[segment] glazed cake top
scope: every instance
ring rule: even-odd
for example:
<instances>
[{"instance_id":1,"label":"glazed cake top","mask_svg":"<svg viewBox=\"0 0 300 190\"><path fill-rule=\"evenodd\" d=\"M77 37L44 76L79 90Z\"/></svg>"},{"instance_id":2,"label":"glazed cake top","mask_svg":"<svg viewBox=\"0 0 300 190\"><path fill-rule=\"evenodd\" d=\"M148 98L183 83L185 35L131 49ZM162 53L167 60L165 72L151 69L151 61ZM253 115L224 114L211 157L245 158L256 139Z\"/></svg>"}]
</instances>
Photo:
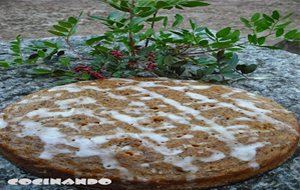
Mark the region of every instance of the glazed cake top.
<instances>
[{"instance_id":1,"label":"glazed cake top","mask_svg":"<svg viewBox=\"0 0 300 190\"><path fill-rule=\"evenodd\" d=\"M156 176L183 178L190 180L203 176L216 175L221 171L228 170L251 168L257 169L270 157L275 156L284 148L295 142L299 135L299 130L297 121L291 113L270 100L245 91L224 86L201 83L194 81L163 79L137 79L113 79L81 82L52 88L35 93L8 107L0 115L0 138L5 139L1 143L9 143L30 137L34 140L33 144L25 145L27 151L21 153L30 155L34 159L49 160L64 168L65 163L60 163L60 158L78 158L78 162L83 158L95 159L98 174L120 175L125 180L139 179L145 181ZM83 172L79 163L74 169L75 173ZM97 175L93 169L85 166L85 173L91 172ZM23 140L17 145L22 147Z\"/></svg>"}]
</instances>

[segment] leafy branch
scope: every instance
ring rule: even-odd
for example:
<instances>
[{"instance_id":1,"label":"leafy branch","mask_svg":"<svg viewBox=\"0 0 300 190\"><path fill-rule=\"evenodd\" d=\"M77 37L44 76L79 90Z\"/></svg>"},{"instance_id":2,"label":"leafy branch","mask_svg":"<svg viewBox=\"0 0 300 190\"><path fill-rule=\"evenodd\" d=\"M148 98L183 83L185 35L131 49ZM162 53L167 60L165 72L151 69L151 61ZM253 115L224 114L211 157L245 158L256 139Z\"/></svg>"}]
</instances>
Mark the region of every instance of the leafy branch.
<instances>
[{"instance_id":1,"label":"leafy branch","mask_svg":"<svg viewBox=\"0 0 300 190\"><path fill-rule=\"evenodd\" d=\"M280 38L291 41L300 41L300 32L296 29L288 30L289 26L292 22L290 18L292 14L282 15L276 10L269 15L264 13L255 13L249 18L239 18L250 31L246 41L241 40L241 31L227 26L215 32L204 26L199 25L192 20L188 20L191 29L180 28L181 24L186 21L183 15L177 13L173 15L173 21L167 16L161 14L161 10L168 11L174 9L197 8L210 5L204 1L198 0L105 0L104 2L113 7L116 11L110 13L106 16L89 16L90 19L97 21L108 28L104 34L90 38L84 44L92 48L90 55L94 58L89 64L72 66L70 58L65 55L65 51L60 44L47 41L32 44L28 48L31 53L29 57L24 56L21 46L21 39L19 35L11 45L13 61L0 60L0 67L7 67L18 64L31 63L50 63L54 66L50 69L34 68L34 74L39 75L59 76L66 82L72 82L78 80L84 80L99 79L107 77L124 77L145 75L178 78L189 78L202 81L225 83L243 78L257 69L258 65L254 63L246 64L241 64L237 52L249 45L274 49L278 48L265 44L269 37ZM71 51L75 53L78 58L83 58L71 44L70 39L75 33L83 13L76 17L71 17L66 20L59 21L49 32L63 39Z\"/></svg>"}]
</instances>

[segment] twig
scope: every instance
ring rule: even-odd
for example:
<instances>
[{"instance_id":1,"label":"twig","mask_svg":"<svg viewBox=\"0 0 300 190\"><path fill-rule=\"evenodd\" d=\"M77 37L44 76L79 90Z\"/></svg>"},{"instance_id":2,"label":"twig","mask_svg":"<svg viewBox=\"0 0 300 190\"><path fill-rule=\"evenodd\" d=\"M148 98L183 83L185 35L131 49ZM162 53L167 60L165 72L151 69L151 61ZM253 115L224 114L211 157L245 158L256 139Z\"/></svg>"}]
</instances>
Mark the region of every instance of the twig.
<instances>
[{"instance_id":1,"label":"twig","mask_svg":"<svg viewBox=\"0 0 300 190\"><path fill-rule=\"evenodd\" d=\"M65 41L71 51L77 56L79 60L82 60L83 58L74 48L71 43L70 44L69 38L65 38Z\"/></svg>"},{"instance_id":2,"label":"twig","mask_svg":"<svg viewBox=\"0 0 300 190\"><path fill-rule=\"evenodd\" d=\"M156 11L153 15L152 20L153 18L151 25L151 29L154 29L155 19L157 15L158 11ZM145 44L145 47L148 47L149 41L149 37L148 37Z\"/></svg>"},{"instance_id":3,"label":"twig","mask_svg":"<svg viewBox=\"0 0 300 190\"><path fill-rule=\"evenodd\" d=\"M131 52L134 57L135 53L135 45L133 37L133 33L131 29L129 29L129 44L131 51ZM129 11L130 16L129 17L131 22L133 20L134 16L133 9L135 4L135 0L131 0L131 8L130 6Z\"/></svg>"}]
</instances>

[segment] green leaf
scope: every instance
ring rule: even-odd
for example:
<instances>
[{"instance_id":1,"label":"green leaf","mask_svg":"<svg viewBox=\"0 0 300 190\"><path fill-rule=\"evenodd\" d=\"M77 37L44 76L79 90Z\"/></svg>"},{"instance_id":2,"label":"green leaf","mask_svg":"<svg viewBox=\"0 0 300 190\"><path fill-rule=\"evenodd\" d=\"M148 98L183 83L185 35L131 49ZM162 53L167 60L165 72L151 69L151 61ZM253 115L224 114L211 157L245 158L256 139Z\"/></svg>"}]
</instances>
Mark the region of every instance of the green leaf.
<instances>
[{"instance_id":1,"label":"green leaf","mask_svg":"<svg viewBox=\"0 0 300 190\"><path fill-rule=\"evenodd\" d=\"M163 21L163 26L166 28L168 25L168 17L166 16Z\"/></svg>"},{"instance_id":2,"label":"green leaf","mask_svg":"<svg viewBox=\"0 0 300 190\"><path fill-rule=\"evenodd\" d=\"M60 26L67 28L72 28L72 24L68 22L62 21L60 21L58 22Z\"/></svg>"},{"instance_id":3,"label":"green leaf","mask_svg":"<svg viewBox=\"0 0 300 190\"><path fill-rule=\"evenodd\" d=\"M211 43L210 46L213 48L218 49L222 49L232 47L232 43L230 42L213 42L215 43Z\"/></svg>"},{"instance_id":4,"label":"green leaf","mask_svg":"<svg viewBox=\"0 0 300 190\"><path fill-rule=\"evenodd\" d=\"M44 40L43 44L48 47L56 49L58 49L58 48L57 44L45 41Z\"/></svg>"},{"instance_id":5,"label":"green leaf","mask_svg":"<svg viewBox=\"0 0 300 190\"><path fill-rule=\"evenodd\" d=\"M18 59L14 59L13 62L17 64L23 64L23 62L22 58L16 58Z\"/></svg>"},{"instance_id":6,"label":"green leaf","mask_svg":"<svg viewBox=\"0 0 300 190\"><path fill-rule=\"evenodd\" d=\"M58 31L60 32L64 32L65 33L69 32L69 30L63 27L57 25L53 25L53 28Z\"/></svg>"},{"instance_id":7,"label":"green leaf","mask_svg":"<svg viewBox=\"0 0 300 190\"><path fill-rule=\"evenodd\" d=\"M263 18L267 21L271 23L274 23L274 20L269 16L265 14L263 14Z\"/></svg>"},{"instance_id":8,"label":"green leaf","mask_svg":"<svg viewBox=\"0 0 300 190\"><path fill-rule=\"evenodd\" d=\"M151 29L146 30L144 34L142 35L140 39L143 40L150 37L151 36L155 33L153 29L149 28Z\"/></svg>"},{"instance_id":9,"label":"green leaf","mask_svg":"<svg viewBox=\"0 0 300 190\"><path fill-rule=\"evenodd\" d=\"M136 25L133 29L132 27L132 32L137 33L141 31L142 29L143 31L144 25Z\"/></svg>"},{"instance_id":10,"label":"green leaf","mask_svg":"<svg viewBox=\"0 0 300 190\"><path fill-rule=\"evenodd\" d=\"M145 20L144 18L140 17L135 17L137 18L133 18L130 23L131 27L132 26L139 24Z\"/></svg>"},{"instance_id":11,"label":"green leaf","mask_svg":"<svg viewBox=\"0 0 300 190\"><path fill-rule=\"evenodd\" d=\"M251 21L254 22L258 20L260 18L261 14L260 13L256 13L251 17Z\"/></svg>"},{"instance_id":12,"label":"green leaf","mask_svg":"<svg viewBox=\"0 0 300 190\"><path fill-rule=\"evenodd\" d=\"M204 47L208 46L209 43L208 40L201 40L199 43L200 46Z\"/></svg>"},{"instance_id":13,"label":"green leaf","mask_svg":"<svg viewBox=\"0 0 300 190\"><path fill-rule=\"evenodd\" d=\"M111 75L114 77L118 78L122 77L124 72L122 71L119 71L115 72Z\"/></svg>"},{"instance_id":14,"label":"green leaf","mask_svg":"<svg viewBox=\"0 0 300 190\"><path fill-rule=\"evenodd\" d=\"M240 51L244 48L229 48L226 50L233 51Z\"/></svg>"},{"instance_id":15,"label":"green leaf","mask_svg":"<svg viewBox=\"0 0 300 190\"><path fill-rule=\"evenodd\" d=\"M194 20L190 19L189 18L189 22L192 29L195 30L196 28L196 23L192 21Z\"/></svg>"},{"instance_id":16,"label":"green leaf","mask_svg":"<svg viewBox=\"0 0 300 190\"><path fill-rule=\"evenodd\" d=\"M100 52L105 54L110 51L110 49L103 46L95 46L95 49Z\"/></svg>"},{"instance_id":17,"label":"green leaf","mask_svg":"<svg viewBox=\"0 0 300 190\"><path fill-rule=\"evenodd\" d=\"M293 30L292 30L286 33L284 36L286 39L290 39L294 38L298 31L299 30L295 29Z\"/></svg>"},{"instance_id":18,"label":"green leaf","mask_svg":"<svg viewBox=\"0 0 300 190\"><path fill-rule=\"evenodd\" d=\"M16 45L12 45L10 48L10 50L11 50L16 53L19 54L21 53L20 47Z\"/></svg>"},{"instance_id":19,"label":"green leaf","mask_svg":"<svg viewBox=\"0 0 300 190\"><path fill-rule=\"evenodd\" d=\"M229 39L230 39L234 41L238 41L240 38L240 31L238 30L236 30L227 36L225 37Z\"/></svg>"},{"instance_id":20,"label":"green leaf","mask_svg":"<svg viewBox=\"0 0 300 190\"><path fill-rule=\"evenodd\" d=\"M164 60L164 64L168 65L172 65L173 61L173 56L169 55L168 55L166 56L165 56Z\"/></svg>"},{"instance_id":21,"label":"green leaf","mask_svg":"<svg viewBox=\"0 0 300 190\"><path fill-rule=\"evenodd\" d=\"M148 11L145 11L138 14L137 16L142 17L147 17L154 14L157 10L155 8Z\"/></svg>"},{"instance_id":22,"label":"green leaf","mask_svg":"<svg viewBox=\"0 0 300 190\"><path fill-rule=\"evenodd\" d=\"M124 7L120 5L118 5L112 1L111 0L107 2L111 5L109 6L112 6L114 8L124 12L129 12L129 11L128 7Z\"/></svg>"},{"instance_id":23,"label":"green leaf","mask_svg":"<svg viewBox=\"0 0 300 190\"><path fill-rule=\"evenodd\" d=\"M279 20L280 16L280 14L276 9L274 12L273 10L272 17L273 19L278 20Z\"/></svg>"},{"instance_id":24,"label":"green leaf","mask_svg":"<svg viewBox=\"0 0 300 190\"><path fill-rule=\"evenodd\" d=\"M186 1L188 2L184 2L180 4L181 6L188 7L197 7L204 6L208 6L209 4L204 2L198 1Z\"/></svg>"},{"instance_id":25,"label":"green leaf","mask_svg":"<svg viewBox=\"0 0 300 190\"><path fill-rule=\"evenodd\" d=\"M86 43L86 45L90 46L97 42L102 41L100 40L106 39L106 36L100 36L92 38L88 39L85 43Z\"/></svg>"},{"instance_id":26,"label":"green leaf","mask_svg":"<svg viewBox=\"0 0 300 190\"><path fill-rule=\"evenodd\" d=\"M282 20L284 20L292 16L293 15L292 11L291 13L289 13L282 18Z\"/></svg>"},{"instance_id":27,"label":"green leaf","mask_svg":"<svg viewBox=\"0 0 300 190\"><path fill-rule=\"evenodd\" d=\"M228 27L222 29L216 33L217 38L221 38L226 36L230 33L231 29L232 28Z\"/></svg>"},{"instance_id":28,"label":"green leaf","mask_svg":"<svg viewBox=\"0 0 300 190\"><path fill-rule=\"evenodd\" d=\"M269 29L272 24L264 19L259 19L261 20L257 20L254 24L256 28L257 33L262 32L268 29Z\"/></svg>"},{"instance_id":29,"label":"green leaf","mask_svg":"<svg viewBox=\"0 0 300 190\"><path fill-rule=\"evenodd\" d=\"M51 30L48 30L48 32L57 36L66 37L67 35L63 33Z\"/></svg>"},{"instance_id":30,"label":"green leaf","mask_svg":"<svg viewBox=\"0 0 300 190\"><path fill-rule=\"evenodd\" d=\"M39 55L35 53L36 54L31 54L28 58L28 60L33 60L38 59Z\"/></svg>"},{"instance_id":31,"label":"green leaf","mask_svg":"<svg viewBox=\"0 0 300 190\"><path fill-rule=\"evenodd\" d=\"M32 72L32 74L37 75L45 75L50 74L53 72L51 70L43 69L33 69Z\"/></svg>"},{"instance_id":32,"label":"green leaf","mask_svg":"<svg viewBox=\"0 0 300 190\"><path fill-rule=\"evenodd\" d=\"M162 20L165 19L165 16L160 16L158 17L153 18L149 18L145 21L152 22L157 22Z\"/></svg>"},{"instance_id":33,"label":"green leaf","mask_svg":"<svg viewBox=\"0 0 300 190\"><path fill-rule=\"evenodd\" d=\"M235 52L230 59L226 61L225 66L219 71L222 73L224 73L233 72L237 65L239 61L238 55Z\"/></svg>"},{"instance_id":34,"label":"green leaf","mask_svg":"<svg viewBox=\"0 0 300 190\"><path fill-rule=\"evenodd\" d=\"M246 27L251 28L252 26L250 22L250 21L243 17L240 17L241 22L243 22Z\"/></svg>"},{"instance_id":35,"label":"green leaf","mask_svg":"<svg viewBox=\"0 0 300 190\"><path fill-rule=\"evenodd\" d=\"M249 43L253 44L257 44L257 39L256 35L252 35L250 34L249 33L248 38Z\"/></svg>"},{"instance_id":36,"label":"green leaf","mask_svg":"<svg viewBox=\"0 0 300 190\"><path fill-rule=\"evenodd\" d=\"M0 61L0 67L7 68L9 67L9 64L5 61Z\"/></svg>"},{"instance_id":37,"label":"green leaf","mask_svg":"<svg viewBox=\"0 0 300 190\"><path fill-rule=\"evenodd\" d=\"M288 27L287 26L292 23L292 21L288 21L282 24L276 25L276 29Z\"/></svg>"},{"instance_id":38,"label":"green leaf","mask_svg":"<svg viewBox=\"0 0 300 190\"><path fill-rule=\"evenodd\" d=\"M68 22L74 25L75 24L77 24L78 20L77 18L73 17L69 17L68 20Z\"/></svg>"},{"instance_id":39,"label":"green leaf","mask_svg":"<svg viewBox=\"0 0 300 190\"><path fill-rule=\"evenodd\" d=\"M279 37L283 35L284 33L284 29L283 28L279 28L276 32L276 37Z\"/></svg>"},{"instance_id":40,"label":"green leaf","mask_svg":"<svg viewBox=\"0 0 300 190\"><path fill-rule=\"evenodd\" d=\"M252 64L248 65L239 65L235 68L240 71L244 74L248 74L254 72L257 68L258 66L255 64Z\"/></svg>"},{"instance_id":41,"label":"green leaf","mask_svg":"<svg viewBox=\"0 0 300 190\"><path fill-rule=\"evenodd\" d=\"M91 76L87 73L82 73L81 78L81 80L90 80L91 78Z\"/></svg>"},{"instance_id":42,"label":"green leaf","mask_svg":"<svg viewBox=\"0 0 300 190\"><path fill-rule=\"evenodd\" d=\"M153 46L149 46L145 48L143 48L143 49L139 51L139 55L144 56L154 51L155 49L155 45L151 45Z\"/></svg>"},{"instance_id":43,"label":"green leaf","mask_svg":"<svg viewBox=\"0 0 300 190\"><path fill-rule=\"evenodd\" d=\"M173 27L175 27L179 25L183 22L184 18L182 15L178 14L175 15L175 20L172 26Z\"/></svg>"},{"instance_id":44,"label":"green leaf","mask_svg":"<svg viewBox=\"0 0 300 190\"><path fill-rule=\"evenodd\" d=\"M63 59L62 57L59 63L62 65L67 67L70 66L70 61L71 61L69 57L64 57Z\"/></svg>"},{"instance_id":45,"label":"green leaf","mask_svg":"<svg viewBox=\"0 0 300 190\"><path fill-rule=\"evenodd\" d=\"M234 52L230 60L231 61L226 62L229 64L235 64L235 65L239 62L239 58L237 54L235 53Z\"/></svg>"},{"instance_id":46,"label":"green leaf","mask_svg":"<svg viewBox=\"0 0 300 190\"><path fill-rule=\"evenodd\" d=\"M216 36L207 28L205 28L205 32L209 35L207 36L214 37Z\"/></svg>"},{"instance_id":47,"label":"green leaf","mask_svg":"<svg viewBox=\"0 0 300 190\"><path fill-rule=\"evenodd\" d=\"M266 37L261 37L257 39L257 42L259 45L263 45L265 43L266 39Z\"/></svg>"},{"instance_id":48,"label":"green leaf","mask_svg":"<svg viewBox=\"0 0 300 190\"><path fill-rule=\"evenodd\" d=\"M39 57L44 58L45 57L45 53L41 50L38 50L38 53Z\"/></svg>"},{"instance_id":49,"label":"green leaf","mask_svg":"<svg viewBox=\"0 0 300 190\"><path fill-rule=\"evenodd\" d=\"M159 1L157 2L155 7L158 9L160 9L170 6L168 5L170 4L165 1Z\"/></svg>"}]
</instances>

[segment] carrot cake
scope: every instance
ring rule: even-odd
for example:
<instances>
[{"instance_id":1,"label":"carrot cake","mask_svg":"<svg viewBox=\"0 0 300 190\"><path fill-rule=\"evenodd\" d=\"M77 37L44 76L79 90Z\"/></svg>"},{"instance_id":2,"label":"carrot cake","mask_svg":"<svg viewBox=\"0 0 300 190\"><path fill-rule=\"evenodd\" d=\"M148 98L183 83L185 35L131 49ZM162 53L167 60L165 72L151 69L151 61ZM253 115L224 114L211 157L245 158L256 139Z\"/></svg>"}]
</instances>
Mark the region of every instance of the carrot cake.
<instances>
[{"instance_id":1,"label":"carrot cake","mask_svg":"<svg viewBox=\"0 0 300 190\"><path fill-rule=\"evenodd\" d=\"M164 78L149 78L113 79L80 82L43 90L30 95L4 109L0 114L0 152L9 160L18 166L36 175L51 178L91 178L100 179L104 177L113 180L110 185L101 188L129 190L191 190L217 186L240 181L274 168L289 158L297 147L299 139L299 123L293 114L271 100L240 89L188 80L176 80Z\"/></svg>"}]
</instances>

